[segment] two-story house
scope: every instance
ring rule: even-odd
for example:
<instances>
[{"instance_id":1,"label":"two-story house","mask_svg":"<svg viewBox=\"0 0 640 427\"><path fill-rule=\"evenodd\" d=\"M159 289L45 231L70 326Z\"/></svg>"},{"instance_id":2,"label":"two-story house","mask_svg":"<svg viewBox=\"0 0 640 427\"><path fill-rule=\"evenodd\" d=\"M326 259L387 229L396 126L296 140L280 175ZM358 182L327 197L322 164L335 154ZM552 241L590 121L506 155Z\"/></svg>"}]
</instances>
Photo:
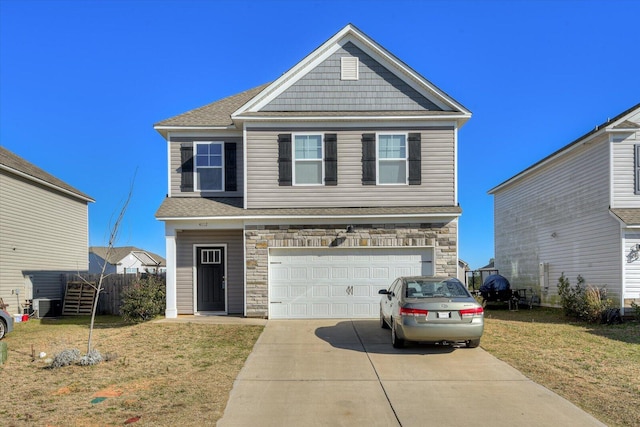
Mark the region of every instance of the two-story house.
<instances>
[{"instance_id":1,"label":"two-story house","mask_svg":"<svg viewBox=\"0 0 640 427\"><path fill-rule=\"evenodd\" d=\"M601 287L606 285L608 296L620 307L629 307L632 301L640 302L640 103L589 132L504 182L489 191L494 197L495 267L508 278L514 287L529 287L537 289L544 305L560 305L557 290L558 279L563 272L574 286L580 274L588 284Z\"/></svg>"},{"instance_id":2,"label":"two-story house","mask_svg":"<svg viewBox=\"0 0 640 427\"><path fill-rule=\"evenodd\" d=\"M22 314L33 302L36 307L39 301L61 300L64 294L64 275L88 270L88 206L94 199L3 147L0 147L0 295L9 312Z\"/></svg>"},{"instance_id":3,"label":"two-story house","mask_svg":"<svg viewBox=\"0 0 640 427\"><path fill-rule=\"evenodd\" d=\"M241 314L252 317L287 318L327 318L378 317L379 289L386 288L397 275L456 276L458 263L458 219L461 213L457 191L457 130L471 117L471 112L352 25L348 25L274 81L160 122L153 127L167 140L168 166L168 194L155 216L165 222L167 273L167 318L183 314Z\"/></svg>"}]
</instances>

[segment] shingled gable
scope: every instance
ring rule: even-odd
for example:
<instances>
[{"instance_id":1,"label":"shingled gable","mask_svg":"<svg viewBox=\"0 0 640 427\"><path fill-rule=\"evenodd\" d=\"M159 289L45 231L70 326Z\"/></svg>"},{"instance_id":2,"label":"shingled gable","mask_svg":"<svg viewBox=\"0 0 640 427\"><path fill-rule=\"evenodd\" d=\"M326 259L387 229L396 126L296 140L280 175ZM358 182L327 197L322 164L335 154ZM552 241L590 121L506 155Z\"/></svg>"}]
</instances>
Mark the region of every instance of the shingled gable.
<instances>
[{"instance_id":1,"label":"shingled gable","mask_svg":"<svg viewBox=\"0 0 640 427\"><path fill-rule=\"evenodd\" d=\"M459 127L470 118L471 113L463 106L351 24L350 23L275 81L220 100L159 122L153 127L166 138L167 132L173 129L187 130L228 129L240 129L239 123L246 118L254 119L284 117L290 120L315 118L319 116L330 117L335 120L361 118L374 118L378 116L387 116L414 118L429 118L440 119L444 117L457 120ZM265 111L264 107L288 90L292 86L339 49L349 44L354 46L382 66L418 96L422 97L434 107L413 111Z\"/></svg>"},{"instance_id":2,"label":"shingled gable","mask_svg":"<svg viewBox=\"0 0 640 427\"><path fill-rule=\"evenodd\" d=\"M86 202L94 202L94 199L45 171L13 153L5 148L0 146L0 168L16 175L21 176L33 182L39 183L72 196Z\"/></svg>"},{"instance_id":3,"label":"shingled gable","mask_svg":"<svg viewBox=\"0 0 640 427\"><path fill-rule=\"evenodd\" d=\"M231 116L235 120L246 118L256 119L261 116L272 117L278 114L264 111L264 107L286 91L297 82L337 51L347 45L351 44L378 63L413 90L433 104L435 108L429 111L398 111L393 115L415 117L416 115L442 117L455 118L460 126L470 118L471 112L429 81L366 35L352 24L348 24L342 29L274 82L270 84L235 111ZM361 116L369 117L373 114L356 111L340 111L338 115L348 119ZM298 113L296 114L284 114L289 119L300 117L307 118L314 116L313 112ZM314 115L325 116L324 111ZM330 114L331 117L337 117L337 114Z\"/></svg>"}]
</instances>

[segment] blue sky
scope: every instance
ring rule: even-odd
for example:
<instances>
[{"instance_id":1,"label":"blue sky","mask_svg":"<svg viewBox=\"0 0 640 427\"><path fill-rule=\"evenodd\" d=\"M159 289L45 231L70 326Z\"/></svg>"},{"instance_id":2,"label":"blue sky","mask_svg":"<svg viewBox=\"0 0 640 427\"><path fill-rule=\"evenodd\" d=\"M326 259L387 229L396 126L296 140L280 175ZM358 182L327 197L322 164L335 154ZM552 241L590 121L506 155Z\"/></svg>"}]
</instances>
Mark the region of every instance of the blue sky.
<instances>
[{"instance_id":1,"label":"blue sky","mask_svg":"<svg viewBox=\"0 0 640 427\"><path fill-rule=\"evenodd\" d=\"M640 101L639 2L631 0L587 1L399 1L188 1L114 1L0 0L0 144L94 198L89 210L90 245L105 246L110 225L122 205L135 174L134 193L120 233L119 246L133 245L164 255L164 229L154 216L167 191L166 142L153 128L154 123L275 79L350 22L473 112L472 118L459 132L459 198L463 211L460 221L460 256L475 269L485 265L493 255L493 201L486 191Z\"/></svg>"}]
</instances>

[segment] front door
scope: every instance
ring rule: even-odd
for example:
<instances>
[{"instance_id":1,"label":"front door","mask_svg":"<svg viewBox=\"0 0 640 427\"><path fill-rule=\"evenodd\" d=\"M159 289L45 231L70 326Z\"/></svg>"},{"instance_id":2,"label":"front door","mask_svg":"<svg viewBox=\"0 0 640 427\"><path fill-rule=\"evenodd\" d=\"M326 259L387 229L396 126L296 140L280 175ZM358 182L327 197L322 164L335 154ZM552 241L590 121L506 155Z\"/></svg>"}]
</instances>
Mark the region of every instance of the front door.
<instances>
[{"instance_id":1,"label":"front door","mask_svg":"<svg viewBox=\"0 0 640 427\"><path fill-rule=\"evenodd\" d=\"M225 251L224 247L198 247L196 252L197 258L197 311L201 312L214 311L225 311Z\"/></svg>"}]
</instances>

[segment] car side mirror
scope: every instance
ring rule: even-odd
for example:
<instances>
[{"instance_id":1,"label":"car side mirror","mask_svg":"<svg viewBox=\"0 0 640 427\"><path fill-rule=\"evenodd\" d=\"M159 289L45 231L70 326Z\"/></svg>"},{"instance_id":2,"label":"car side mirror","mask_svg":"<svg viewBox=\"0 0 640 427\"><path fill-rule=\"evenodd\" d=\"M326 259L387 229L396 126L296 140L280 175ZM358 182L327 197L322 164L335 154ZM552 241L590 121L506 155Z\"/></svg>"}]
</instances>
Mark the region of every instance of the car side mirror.
<instances>
[{"instance_id":1,"label":"car side mirror","mask_svg":"<svg viewBox=\"0 0 640 427\"><path fill-rule=\"evenodd\" d=\"M391 294L389 293L391 292L386 289L382 289L378 291L378 294L385 295Z\"/></svg>"}]
</instances>

